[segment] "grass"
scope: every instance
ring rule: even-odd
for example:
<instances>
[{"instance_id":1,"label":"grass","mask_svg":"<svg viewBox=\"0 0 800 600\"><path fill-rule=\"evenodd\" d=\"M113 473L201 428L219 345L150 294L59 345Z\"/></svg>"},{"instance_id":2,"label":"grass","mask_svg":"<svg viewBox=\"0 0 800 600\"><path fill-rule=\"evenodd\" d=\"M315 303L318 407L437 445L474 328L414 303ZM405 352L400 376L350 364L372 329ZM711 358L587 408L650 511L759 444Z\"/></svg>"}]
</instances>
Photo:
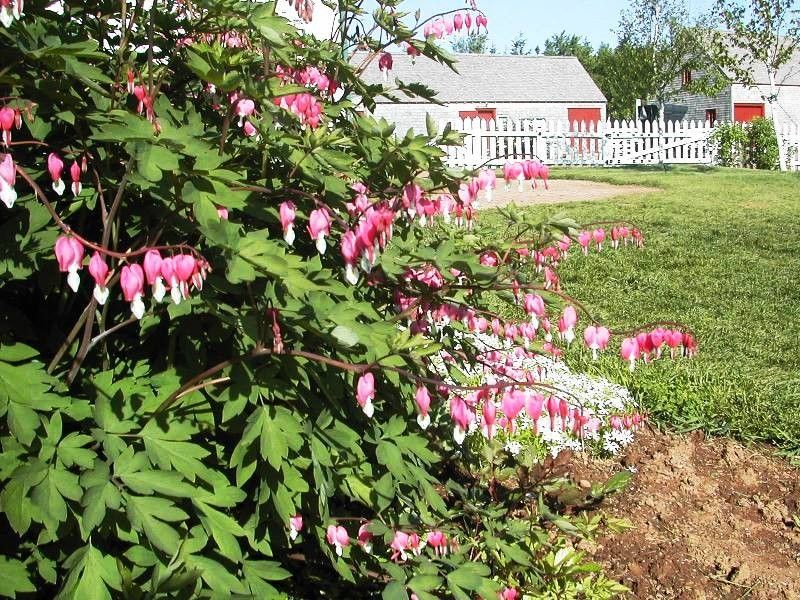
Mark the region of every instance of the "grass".
<instances>
[{"instance_id":1,"label":"grass","mask_svg":"<svg viewBox=\"0 0 800 600\"><path fill-rule=\"evenodd\" d=\"M700 355L692 361L663 361L628 373L621 360L609 356L593 364L583 352L571 351L568 361L628 386L659 421L681 430L703 429L712 434L733 436L744 440L774 443L785 453L800 457L800 178L795 174L700 168L672 168L667 171L652 169L583 169L555 170L554 177L659 187L661 192L597 201L525 208L540 217L560 212L580 223L603 220L633 220L646 235L646 249L594 252L588 258L572 258L559 269L565 291L582 301L608 326L625 328L657 320L677 320L695 329L700 343ZM483 214L479 224L485 239L498 239L505 228L496 212Z\"/></svg>"}]
</instances>

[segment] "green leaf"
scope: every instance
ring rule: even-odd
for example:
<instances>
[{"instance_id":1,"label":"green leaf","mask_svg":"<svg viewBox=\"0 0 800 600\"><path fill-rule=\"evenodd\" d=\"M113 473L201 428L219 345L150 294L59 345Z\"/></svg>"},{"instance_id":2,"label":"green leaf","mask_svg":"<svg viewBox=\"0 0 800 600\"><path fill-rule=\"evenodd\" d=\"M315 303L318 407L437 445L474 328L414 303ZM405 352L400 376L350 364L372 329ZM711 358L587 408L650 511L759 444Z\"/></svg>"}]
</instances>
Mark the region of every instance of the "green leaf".
<instances>
[{"instance_id":1,"label":"green leaf","mask_svg":"<svg viewBox=\"0 0 800 600\"><path fill-rule=\"evenodd\" d=\"M409 597L404 585L396 581L388 584L384 589L381 596L383 600L408 600Z\"/></svg>"},{"instance_id":2,"label":"green leaf","mask_svg":"<svg viewBox=\"0 0 800 600\"><path fill-rule=\"evenodd\" d=\"M360 341L358 335L351 329L342 325L338 325L331 331L331 335L341 344L345 347L349 348L357 345Z\"/></svg>"},{"instance_id":3,"label":"green leaf","mask_svg":"<svg viewBox=\"0 0 800 600\"><path fill-rule=\"evenodd\" d=\"M242 558L241 549L236 537L244 536L246 533L238 523L229 516L199 501L193 502L201 512L200 519L205 529L214 540L223 556L236 563L240 562Z\"/></svg>"},{"instance_id":4,"label":"green leaf","mask_svg":"<svg viewBox=\"0 0 800 600\"><path fill-rule=\"evenodd\" d=\"M34 349L22 343L17 343L10 345L0 345L0 360L7 362L17 362L31 359L38 355L38 352Z\"/></svg>"},{"instance_id":5,"label":"green leaf","mask_svg":"<svg viewBox=\"0 0 800 600\"><path fill-rule=\"evenodd\" d=\"M180 544L181 538L176 530L164 522L181 522L189 518L184 511L174 506L173 502L159 497L144 497L125 494L128 516L134 529L144 533L154 546L171 555L176 552Z\"/></svg>"},{"instance_id":6,"label":"green leaf","mask_svg":"<svg viewBox=\"0 0 800 600\"><path fill-rule=\"evenodd\" d=\"M196 494L195 487L185 482L181 474L175 471L155 470L144 470L128 473L118 473L124 484L138 494L149 495L156 493L169 496L189 498Z\"/></svg>"},{"instance_id":7,"label":"green leaf","mask_svg":"<svg viewBox=\"0 0 800 600\"><path fill-rule=\"evenodd\" d=\"M31 593L36 591L36 588L31 581L29 572L23 563L14 559L10 559L5 556L0 555L0 596L15 598L17 593Z\"/></svg>"}]
</instances>

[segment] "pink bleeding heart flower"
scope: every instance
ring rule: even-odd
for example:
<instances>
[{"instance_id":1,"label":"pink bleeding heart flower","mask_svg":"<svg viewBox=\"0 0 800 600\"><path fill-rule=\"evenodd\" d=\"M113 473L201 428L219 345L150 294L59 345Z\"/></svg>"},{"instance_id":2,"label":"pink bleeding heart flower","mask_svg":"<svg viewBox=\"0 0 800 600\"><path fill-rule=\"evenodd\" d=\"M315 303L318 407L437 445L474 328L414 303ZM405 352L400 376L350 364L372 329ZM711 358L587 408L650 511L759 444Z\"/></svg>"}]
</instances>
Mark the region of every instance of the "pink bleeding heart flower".
<instances>
[{"instance_id":1,"label":"pink bleeding heart flower","mask_svg":"<svg viewBox=\"0 0 800 600\"><path fill-rule=\"evenodd\" d=\"M109 295L109 291L106 285L108 277L109 269L104 258L99 252L95 251L90 260L88 268L90 274L95 281L95 286L93 295L99 305L104 305Z\"/></svg>"},{"instance_id":2,"label":"pink bleeding heart flower","mask_svg":"<svg viewBox=\"0 0 800 600\"><path fill-rule=\"evenodd\" d=\"M173 257L166 257L162 259L161 266L161 274L166 286L170 291L172 299L175 304L179 304L182 298L179 282L176 273L176 264Z\"/></svg>"},{"instance_id":3,"label":"pink bleeding heart flower","mask_svg":"<svg viewBox=\"0 0 800 600\"><path fill-rule=\"evenodd\" d=\"M471 422L474 420L474 415L464 400L464 399L458 396L452 396L450 403L450 412L454 427L453 437L457 444L461 445L465 438Z\"/></svg>"},{"instance_id":4,"label":"pink bleeding heart flower","mask_svg":"<svg viewBox=\"0 0 800 600\"><path fill-rule=\"evenodd\" d=\"M226 207L220 206L216 206L216 210L219 218L221 219L219 220L228 220L229 218L229 211Z\"/></svg>"},{"instance_id":5,"label":"pink bleeding heart flower","mask_svg":"<svg viewBox=\"0 0 800 600\"><path fill-rule=\"evenodd\" d=\"M345 528L341 526L331 525L327 528L326 535L327 542L334 546L337 556L341 557L343 553L343 548L347 547L350 543L349 536Z\"/></svg>"},{"instance_id":6,"label":"pink bleeding heart flower","mask_svg":"<svg viewBox=\"0 0 800 600\"><path fill-rule=\"evenodd\" d=\"M598 251L602 251L602 244L606 237L606 231L602 228L597 228L592 233L592 237L597 245Z\"/></svg>"},{"instance_id":7,"label":"pink bleeding heart flower","mask_svg":"<svg viewBox=\"0 0 800 600\"><path fill-rule=\"evenodd\" d=\"M401 531L396 531L390 546L391 551L392 549L391 560L402 562L407 560L408 556L406 552L408 548L409 538L409 534Z\"/></svg>"},{"instance_id":8,"label":"pink bleeding heart flower","mask_svg":"<svg viewBox=\"0 0 800 600\"><path fill-rule=\"evenodd\" d=\"M593 359L597 361L597 352L600 350L604 350L607 348L610 336L610 333L608 329L602 326L592 326L587 327L584 331L584 341L587 347L592 350Z\"/></svg>"},{"instance_id":9,"label":"pink bleeding heart flower","mask_svg":"<svg viewBox=\"0 0 800 600\"><path fill-rule=\"evenodd\" d=\"M358 404L364 413L369 419L374 415L374 407L372 403L376 394L374 377L372 373L367 372L362 375L357 382L356 399Z\"/></svg>"},{"instance_id":10,"label":"pink bleeding heart flower","mask_svg":"<svg viewBox=\"0 0 800 600\"><path fill-rule=\"evenodd\" d=\"M550 427L551 431L555 431L555 419L558 414L560 402L555 396L551 395L547 399L545 403L549 418L550 422Z\"/></svg>"},{"instance_id":11,"label":"pink bleeding heart flower","mask_svg":"<svg viewBox=\"0 0 800 600\"><path fill-rule=\"evenodd\" d=\"M290 201L284 201L279 208L280 219L285 241L288 245L292 245L295 239L294 227L294 223L296 216L296 206Z\"/></svg>"},{"instance_id":12,"label":"pink bleeding heart flower","mask_svg":"<svg viewBox=\"0 0 800 600\"><path fill-rule=\"evenodd\" d=\"M546 310L543 298L537 294L526 294L524 301L524 306L526 313L531 317L531 322L537 329L539 325L538 319L543 318L546 314Z\"/></svg>"},{"instance_id":13,"label":"pink bleeding heart flower","mask_svg":"<svg viewBox=\"0 0 800 600\"><path fill-rule=\"evenodd\" d=\"M620 355L623 360L629 362L629 368L632 373L635 369L636 362L640 357L640 350L638 342L636 338L625 338L621 345Z\"/></svg>"},{"instance_id":14,"label":"pink bleeding heart flower","mask_svg":"<svg viewBox=\"0 0 800 600\"><path fill-rule=\"evenodd\" d=\"M55 253L59 267L60 272L68 273L67 281L70 288L76 293L80 284L80 277L77 272L82 268L82 263L84 255L84 248L81 242L74 237L61 235L56 241L55 246Z\"/></svg>"},{"instance_id":15,"label":"pink bleeding heart flower","mask_svg":"<svg viewBox=\"0 0 800 600\"><path fill-rule=\"evenodd\" d=\"M74 161L70 168L70 174L72 182L71 188L73 195L77 197L82 191L82 185L80 181L81 173L82 173L80 164L76 161Z\"/></svg>"},{"instance_id":16,"label":"pink bleeding heart flower","mask_svg":"<svg viewBox=\"0 0 800 600\"><path fill-rule=\"evenodd\" d=\"M258 130L249 120L244 122L243 129L244 134L248 137L254 137L258 136Z\"/></svg>"},{"instance_id":17,"label":"pink bleeding heart flower","mask_svg":"<svg viewBox=\"0 0 800 600\"><path fill-rule=\"evenodd\" d=\"M154 299L158 302L162 301L166 293L166 289L162 275L162 264L163 260L159 251L155 249L150 249L145 255L143 261L143 269L146 277L146 281L148 285L152 286L152 291Z\"/></svg>"},{"instance_id":18,"label":"pink bleeding heart flower","mask_svg":"<svg viewBox=\"0 0 800 600\"><path fill-rule=\"evenodd\" d=\"M512 390L514 391L509 391L504 394L501 404L502 409L509 422L509 429L513 427L513 422L525 406L526 393L520 390Z\"/></svg>"},{"instance_id":19,"label":"pink bleeding heart flower","mask_svg":"<svg viewBox=\"0 0 800 600\"><path fill-rule=\"evenodd\" d=\"M359 246L357 236L352 230L348 230L342 237L340 245L340 250L345 262L345 278L351 285L355 285L358 281L358 271L357 266L359 259Z\"/></svg>"},{"instance_id":20,"label":"pink bleeding heart flower","mask_svg":"<svg viewBox=\"0 0 800 600\"><path fill-rule=\"evenodd\" d=\"M566 342L568 347L575 338L574 329L577 323L578 319L576 311L572 305L568 305L564 310L558 323L558 327L561 338Z\"/></svg>"},{"instance_id":21,"label":"pink bleeding heart flower","mask_svg":"<svg viewBox=\"0 0 800 600\"><path fill-rule=\"evenodd\" d=\"M252 99L243 98L245 99L239 99L236 105L236 113L239 118L239 127L243 127L244 123L244 118L252 115L255 111L255 105Z\"/></svg>"},{"instance_id":22,"label":"pink bleeding heart flower","mask_svg":"<svg viewBox=\"0 0 800 600\"><path fill-rule=\"evenodd\" d=\"M296 539L303 528L303 519L302 515L298 514L290 517L289 521L290 531L289 536L292 541Z\"/></svg>"},{"instance_id":23,"label":"pink bleeding heart flower","mask_svg":"<svg viewBox=\"0 0 800 600\"><path fill-rule=\"evenodd\" d=\"M417 417L417 421L420 427L424 430L430 425L431 420L429 414L429 410L431 402L430 394L425 386L419 386L416 391L415 396L415 400L419 413Z\"/></svg>"},{"instance_id":24,"label":"pink bleeding heart flower","mask_svg":"<svg viewBox=\"0 0 800 600\"><path fill-rule=\"evenodd\" d=\"M325 254L327 246L326 241L326 236L330 234L330 229L331 221L326 209L316 209L309 215L309 220L308 231L312 239L316 241L316 245L317 249L320 254Z\"/></svg>"},{"instance_id":25,"label":"pink bleeding heart flower","mask_svg":"<svg viewBox=\"0 0 800 600\"><path fill-rule=\"evenodd\" d=\"M434 554L438 556L446 556L448 549L448 541L446 536L442 531L435 530L428 533L426 537L426 543L434 550Z\"/></svg>"},{"instance_id":26,"label":"pink bleeding heart flower","mask_svg":"<svg viewBox=\"0 0 800 600\"><path fill-rule=\"evenodd\" d=\"M10 209L12 208L17 199L17 194L14 188L16 181L16 168L11 154L6 154L0 162L0 200Z\"/></svg>"},{"instance_id":27,"label":"pink bleeding heart flower","mask_svg":"<svg viewBox=\"0 0 800 600\"><path fill-rule=\"evenodd\" d=\"M3 145L8 146L11 141L11 132L16 120L16 112L11 108L7 106L0 108L0 129L2 129L2 139ZM0 1L0 5L1 7L4 3Z\"/></svg>"},{"instance_id":28,"label":"pink bleeding heart flower","mask_svg":"<svg viewBox=\"0 0 800 600\"><path fill-rule=\"evenodd\" d=\"M65 184L62 178L64 163L56 153L50 153L48 157L48 170L52 180L52 189L60 196L62 196L65 190Z\"/></svg>"},{"instance_id":29,"label":"pink bleeding heart flower","mask_svg":"<svg viewBox=\"0 0 800 600\"><path fill-rule=\"evenodd\" d=\"M506 587L500 594L500 600L519 600L520 596L517 589L513 588Z\"/></svg>"},{"instance_id":30,"label":"pink bleeding heart flower","mask_svg":"<svg viewBox=\"0 0 800 600\"><path fill-rule=\"evenodd\" d=\"M359 528L357 536L357 540L359 544L362 548L367 554L371 554L372 550L372 545L373 535L368 529L370 522L367 522L362 524Z\"/></svg>"},{"instance_id":31,"label":"pink bleeding heart flower","mask_svg":"<svg viewBox=\"0 0 800 600\"><path fill-rule=\"evenodd\" d=\"M179 254L173 258L174 262L175 275L179 283L180 296L178 302L182 299L187 299L189 295L189 286L193 275L197 267L197 262L194 256L187 254ZM175 299L175 295L173 295L173 300Z\"/></svg>"},{"instance_id":32,"label":"pink bleeding heart flower","mask_svg":"<svg viewBox=\"0 0 800 600\"><path fill-rule=\"evenodd\" d=\"M142 267L137 264L122 267L120 278L120 285L122 289L125 300L131 303L131 312L137 319L141 319L144 313L145 307L142 298L144 292L145 276Z\"/></svg>"},{"instance_id":33,"label":"pink bleeding heart flower","mask_svg":"<svg viewBox=\"0 0 800 600\"><path fill-rule=\"evenodd\" d=\"M589 246L591 242L592 238L592 233L588 231L582 231L578 237L578 241L584 255L588 255Z\"/></svg>"},{"instance_id":34,"label":"pink bleeding heart flower","mask_svg":"<svg viewBox=\"0 0 800 600\"><path fill-rule=\"evenodd\" d=\"M527 394L525 401L525 410L533 424L534 433L538 433L538 421L542 413L545 401L545 399L543 395L537 393L533 394Z\"/></svg>"},{"instance_id":35,"label":"pink bleeding heart flower","mask_svg":"<svg viewBox=\"0 0 800 600\"><path fill-rule=\"evenodd\" d=\"M388 81L388 73L392 70L393 64L393 58L391 54L386 52L380 56L378 63L379 69L383 74L384 81Z\"/></svg>"},{"instance_id":36,"label":"pink bleeding heart flower","mask_svg":"<svg viewBox=\"0 0 800 600\"><path fill-rule=\"evenodd\" d=\"M493 401L489 398L483 403L482 418L482 430L485 437L490 440L494 437L496 429L496 407Z\"/></svg>"}]
</instances>

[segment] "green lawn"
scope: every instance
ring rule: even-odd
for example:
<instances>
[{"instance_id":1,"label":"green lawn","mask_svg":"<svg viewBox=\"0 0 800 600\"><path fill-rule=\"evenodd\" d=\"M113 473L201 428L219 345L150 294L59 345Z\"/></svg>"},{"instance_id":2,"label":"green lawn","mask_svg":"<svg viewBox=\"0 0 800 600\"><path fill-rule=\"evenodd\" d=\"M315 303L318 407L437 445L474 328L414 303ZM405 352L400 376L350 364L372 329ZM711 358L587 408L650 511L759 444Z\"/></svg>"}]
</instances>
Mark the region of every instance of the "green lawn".
<instances>
[{"instance_id":1,"label":"green lawn","mask_svg":"<svg viewBox=\"0 0 800 600\"><path fill-rule=\"evenodd\" d=\"M583 169L555 170L554 177L647 185L661 188L659 194L528 208L539 216L561 212L579 222L622 219L636 222L646 235L646 249L604 253L569 260L560 269L565 291L582 300L610 327L627 327L656 320L679 320L697 331L701 353L694 361L663 362L638 369L632 377L618 358L592 363L581 353L571 352L568 360L623 383L636 393L658 421L682 430L702 428L711 433L731 435L747 440L775 442L784 452L800 456L800 177L795 174L696 168L673 168L666 172L654 169ZM502 225L496 212L482 215L480 228L487 236L496 236Z\"/></svg>"}]
</instances>

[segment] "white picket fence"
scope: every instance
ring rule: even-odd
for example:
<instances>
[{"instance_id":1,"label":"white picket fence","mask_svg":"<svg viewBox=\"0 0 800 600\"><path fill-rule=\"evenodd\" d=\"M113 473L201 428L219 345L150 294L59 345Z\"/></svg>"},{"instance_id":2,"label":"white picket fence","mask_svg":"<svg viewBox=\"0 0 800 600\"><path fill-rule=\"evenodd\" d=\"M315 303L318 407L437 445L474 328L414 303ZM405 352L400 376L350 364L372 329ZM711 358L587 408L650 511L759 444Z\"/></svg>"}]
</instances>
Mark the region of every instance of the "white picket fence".
<instances>
[{"instance_id":1,"label":"white picket fence","mask_svg":"<svg viewBox=\"0 0 800 600\"><path fill-rule=\"evenodd\" d=\"M451 127L466 134L463 147L446 147L448 166L474 168L484 165L498 167L509 161L536 158L549 165L592 166L674 164L691 164L710 165L716 162L716 147L709 140L716 128L716 124L687 121L649 122L629 121L608 121L596 123L522 120L514 121L508 119L487 121L476 118L451 123ZM793 124L782 126L784 145L790 160L790 168L800 170L800 128Z\"/></svg>"}]
</instances>

